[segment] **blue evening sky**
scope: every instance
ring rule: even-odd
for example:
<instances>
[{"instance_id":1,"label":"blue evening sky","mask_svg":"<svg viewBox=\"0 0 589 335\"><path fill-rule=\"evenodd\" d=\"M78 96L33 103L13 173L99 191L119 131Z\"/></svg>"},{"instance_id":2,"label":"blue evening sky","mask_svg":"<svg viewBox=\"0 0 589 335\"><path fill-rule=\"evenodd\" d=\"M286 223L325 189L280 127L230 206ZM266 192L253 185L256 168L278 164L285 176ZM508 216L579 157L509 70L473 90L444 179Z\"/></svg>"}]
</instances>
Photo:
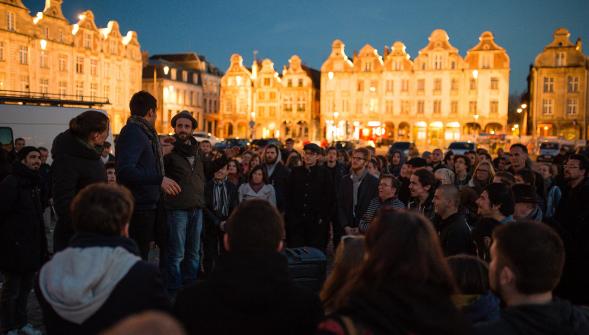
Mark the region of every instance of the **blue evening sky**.
<instances>
[{"instance_id":1,"label":"blue evening sky","mask_svg":"<svg viewBox=\"0 0 589 335\"><path fill-rule=\"evenodd\" d=\"M77 15L88 8L94 12L97 25L103 28L110 19L118 20L123 34L130 30L137 31L141 47L151 54L193 51L204 55L224 72L228 68L230 54L241 53L247 65L251 64L254 50L258 50L258 58L271 58L275 64L275 69L281 70L292 54L298 54L307 65L318 69L329 54L332 40L338 38L344 41L348 57L368 42L382 54L383 47L397 40L404 42L412 58L427 44L427 38L434 29L441 28L448 32L452 44L459 49L462 56L477 43L479 34L487 29L493 32L497 43L506 49L511 59L510 92L520 92L525 89L528 66L549 41L554 30L563 26L570 30L573 42L580 36L585 42L585 52L589 55L589 0L411 0L407 1L379 0L255 0L251 1L225 0L192 1L186 0L64 0L63 8L65 16L71 21L77 21ZM33 14L42 10L45 0L23 0Z\"/></svg>"}]
</instances>

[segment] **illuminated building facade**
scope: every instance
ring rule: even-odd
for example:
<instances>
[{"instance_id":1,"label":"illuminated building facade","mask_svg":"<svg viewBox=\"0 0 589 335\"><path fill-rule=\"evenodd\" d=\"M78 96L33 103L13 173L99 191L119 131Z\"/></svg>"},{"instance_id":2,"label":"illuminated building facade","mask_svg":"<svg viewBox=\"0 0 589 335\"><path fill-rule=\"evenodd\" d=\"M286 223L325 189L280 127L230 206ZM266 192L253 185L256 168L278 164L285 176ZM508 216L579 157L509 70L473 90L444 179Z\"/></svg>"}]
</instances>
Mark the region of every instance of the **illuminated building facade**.
<instances>
[{"instance_id":1,"label":"illuminated building facade","mask_svg":"<svg viewBox=\"0 0 589 335\"><path fill-rule=\"evenodd\" d=\"M223 137L256 138L279 138L316 139L320 138L319 101L319 71L309 68L303 64L300 57L295 55L290 58L289 65L284 67L280 75L274 68L274 63L268 59L253 62L251 70L243 66L243 58L237 54L233 54L230 60L230 65L221 81L220 114L220 126L218 135Z\"/></svg>"},{"instance_id":2,"label":"illuminated building facade","mask_svg":"<svg viewBox=\"0 0 589 335\"><path fill-rule=\"evenodd\" d=\"M171 124L172 117L183 110L189 111L198 122L197 131L203 131L213 133L217 133L220 84L222 73L202 56L194 53L182 53L178 54L164 54L151 56L143 70L143 89L154 95L158 101L158 107L156 123L156 129L161 133L169 133L173 131Z\"/></svg>"},{"instance_id":3,"label":"illuminated building facade","mask_svg":"<svg viewBox=\"0 0 589 335\"><path fill-rule=\"evenodd\" d=\"M554 32L553 39L536 58L531 72L530 89L530 112L532 116L534 135L542 137L549 136L558 136L570 140L587 139L587 133L589 109L588 103L589 97L588 79L589 73L589 59L583 52L580 38L574 44L570 40L570 32L563 27Z\"/></svg>"},{"instance_id":4,"label":"illuminated building facade","mask_svg":"<svg viewBox=\"0 0 589 335\"><path fill-rule=\"evenodd\" d=\"M21 0L0 0L0 90L10 91L25 95L35 93L58 96L64 99L83 101L93 101L106 100L110 103L101 107L109 113L113 133L118 133L129 115L128 106L131 95L141 89L141 78L142 64L140 48L136 33L132 31L123 36L116 21L109 21L106 28L97 28L92 11L88 10L79 15L77 23L71 24L64 16L61 8L62 0L47 0L43 11L32 18Z\"/></svg>"},{"instance_id":5,"label":"illuminated building facade","mask_svg":"<svg viewBox=\"0 0 589 335\"><path fill-rule=\"evenodd\" d=\"M479 38L479 43L468 51L464 59L450 43L448 34L443 30L436 30L429 36L429 42L415 59L411 59L402 42L395 42L390 49L385 48L383 57L368 43L350 59L346 56L344 43L338 39L333 42L331 53L321 67L321 113L322 135L329 140L349 139L413 141L420 146L443 146L452 140L473 139L480 133L501 134L506 128L510 67L509 58L505 50L495 43L492 33L484 32Z\"/></svg>"}]
</instances>

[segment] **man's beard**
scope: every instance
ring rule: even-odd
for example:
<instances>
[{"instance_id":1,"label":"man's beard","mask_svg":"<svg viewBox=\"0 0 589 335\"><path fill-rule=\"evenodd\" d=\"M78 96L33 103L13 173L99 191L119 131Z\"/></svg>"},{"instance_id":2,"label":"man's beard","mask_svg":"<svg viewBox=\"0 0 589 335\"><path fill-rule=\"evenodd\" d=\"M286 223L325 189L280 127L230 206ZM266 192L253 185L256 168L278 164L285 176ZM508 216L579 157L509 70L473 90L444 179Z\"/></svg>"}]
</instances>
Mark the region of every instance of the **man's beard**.
<instances>
[{"instance_id":1,"label":"man's beard","mask_svg":"<svg viewBox=\"0 0 589 335\"><path fill-rule=\"evenodd\" d=\"M185 141L189 138L189 134L187 133L181 132L177 134L178 138L183 141Z\"/></svg>"},{"instance_id":2,"label":"man's beard","mask_svg":"<svg viewBox=\"0 0 589 335\"><path fill-rule=\"evenodd\" d=\"M277 157L273 157L275 158L273 159L272 160L267 157L266 158L266 164L270 165L274 164L277 160Z\"/></svg>"}]
</instances>

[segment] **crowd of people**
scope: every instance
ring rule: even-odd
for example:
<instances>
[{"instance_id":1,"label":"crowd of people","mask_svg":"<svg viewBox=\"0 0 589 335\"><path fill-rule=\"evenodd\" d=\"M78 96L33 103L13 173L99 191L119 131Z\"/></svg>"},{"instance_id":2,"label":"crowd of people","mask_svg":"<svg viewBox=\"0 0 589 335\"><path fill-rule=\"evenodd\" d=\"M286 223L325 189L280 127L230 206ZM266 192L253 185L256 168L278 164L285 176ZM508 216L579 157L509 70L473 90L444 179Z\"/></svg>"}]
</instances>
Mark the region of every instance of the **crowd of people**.
<instances>
[{"instance_id":1,"label":"crowd of people","mask_svg":"<svg viewBox=\"0 0 589 335\"><path fill-rule=\"evenodd\" d=\"M589 305L589 205L588 155L562 152L550 163L534 163L523 144L513 144L506 153L500 149L495 157L483 149L459 155L439 149L410 157L399 151L377 156L371 147L348 150L308 143L298 152L292 139L262 147L214 149L209 141L197 142L192 135L198 124L190 112L180 112L171 119L174 136L159 136L155 130L157 100L142 90L130 99L130 117L112 146L108 141L109 121L105 113L86 111L70 121L70 127L56 137L51 149L52 165L48 165L49 150L25 145L24 139L18 138L9 152L0 150L0 270L4 277L0 301L0 334L39 334L27 320L27 299L33 287L42 309L45 329L49 334L139 331L157 319L169 333L207 334L212 333L371 334L589 334L589 313L582 305ZM320 292L311 292L292 283L283 249L306 246L334 254L333 267ZM57 218L51 244L46 231L52 218Z\"/></svg>"}]
</instances>

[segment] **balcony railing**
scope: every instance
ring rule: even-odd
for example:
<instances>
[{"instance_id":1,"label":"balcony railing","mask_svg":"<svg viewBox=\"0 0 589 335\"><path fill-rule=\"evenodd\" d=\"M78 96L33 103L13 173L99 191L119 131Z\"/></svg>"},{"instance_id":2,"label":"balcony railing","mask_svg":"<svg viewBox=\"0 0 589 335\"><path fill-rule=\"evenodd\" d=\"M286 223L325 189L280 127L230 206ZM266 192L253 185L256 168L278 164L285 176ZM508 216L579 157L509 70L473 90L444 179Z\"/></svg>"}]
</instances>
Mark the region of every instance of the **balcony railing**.
<instances>
[{"instance_id":1,"label":"balcony railing","mask_svg":"<svg viewBox=\"0 0 589 335\"><path fill-rule=\"evenodd\" d=\"M17 103L40 104L46 104L56 106L70 105L81 106L89 106L87 107L109 105L111 101L106 97L101 97L78 95L73 95L37 92L6 90L0 90L0 103Z\"/></svg>"}]
</instances>

